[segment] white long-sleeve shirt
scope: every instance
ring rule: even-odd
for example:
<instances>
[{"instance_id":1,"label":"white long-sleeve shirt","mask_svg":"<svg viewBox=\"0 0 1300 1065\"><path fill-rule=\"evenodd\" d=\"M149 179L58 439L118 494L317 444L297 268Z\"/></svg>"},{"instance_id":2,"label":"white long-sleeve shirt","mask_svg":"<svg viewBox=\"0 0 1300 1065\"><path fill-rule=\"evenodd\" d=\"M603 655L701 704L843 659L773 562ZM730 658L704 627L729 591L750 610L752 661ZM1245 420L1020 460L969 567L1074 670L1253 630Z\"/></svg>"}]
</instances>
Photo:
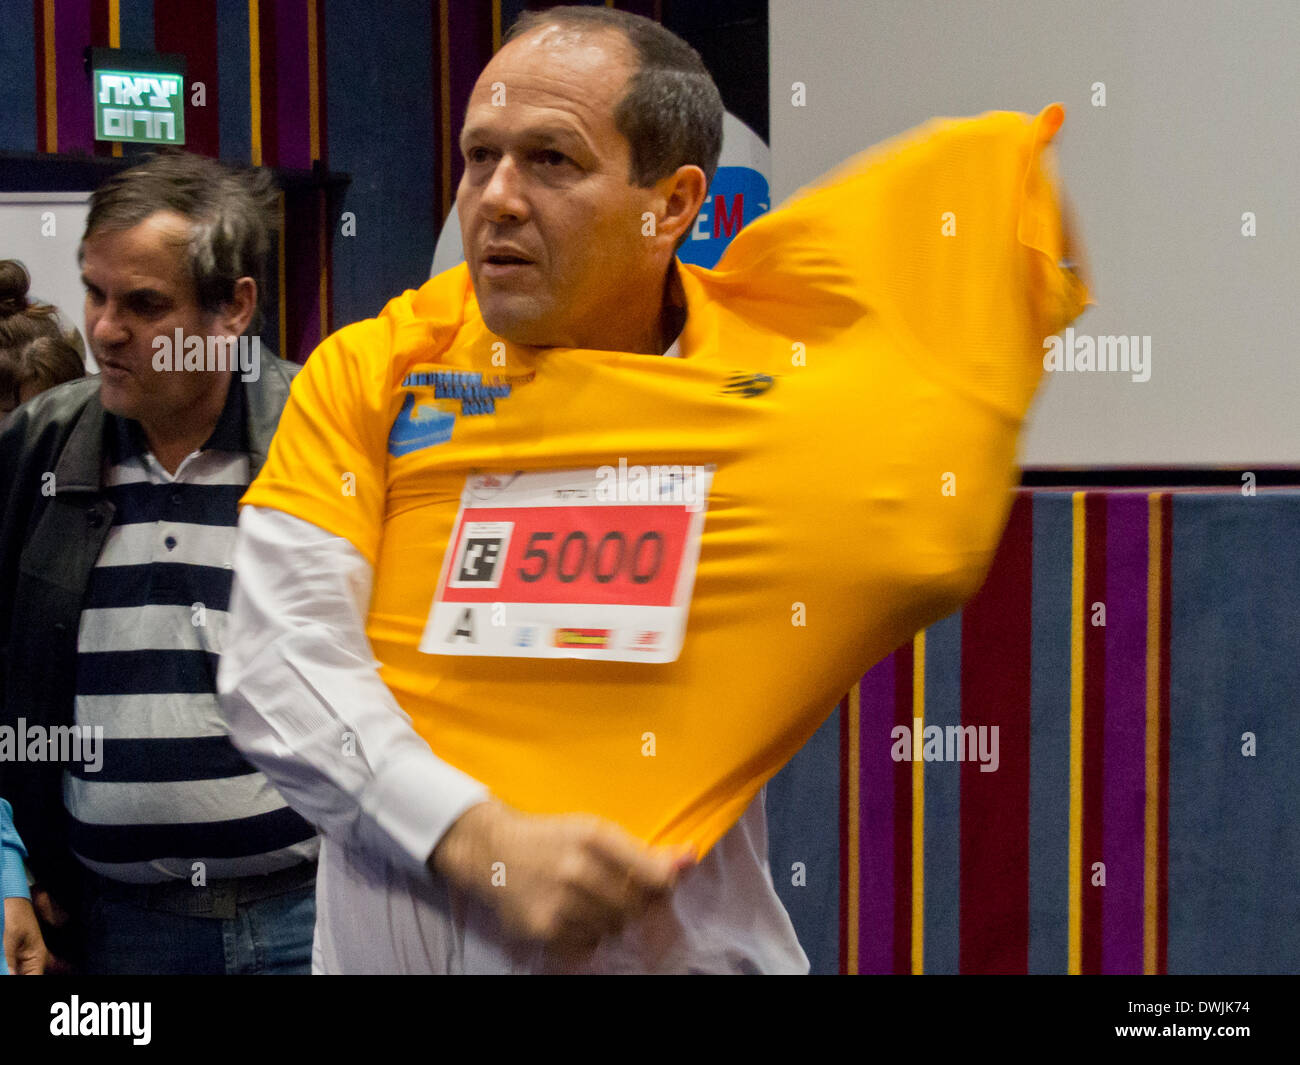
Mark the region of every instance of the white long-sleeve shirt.
<instances>
[{"instance_id":1,"label":"white long-sleeve shirt","mask_svg":"<svg viewBox=\"0 0 1300 1065\"><path fill-rule=\"evenodd\" d=\"M490 797L487 787L444 762L419 735L382 680L363 626L371 593L372 567L349 542L287 513L249 506L241 511L228 627L217 679L222 707L236 745L322 833L313 968L315 973L485 973L565 971L566 966L541 948L513 945L502 936L488 905L431 873L426 861L445 832L468 808ZM587 972L731 972L806 973L810 966L774 888L768 864L763 791L738 822L682 880L668 901L604 942L578 967Z\"/></svg>"}]
</instances>

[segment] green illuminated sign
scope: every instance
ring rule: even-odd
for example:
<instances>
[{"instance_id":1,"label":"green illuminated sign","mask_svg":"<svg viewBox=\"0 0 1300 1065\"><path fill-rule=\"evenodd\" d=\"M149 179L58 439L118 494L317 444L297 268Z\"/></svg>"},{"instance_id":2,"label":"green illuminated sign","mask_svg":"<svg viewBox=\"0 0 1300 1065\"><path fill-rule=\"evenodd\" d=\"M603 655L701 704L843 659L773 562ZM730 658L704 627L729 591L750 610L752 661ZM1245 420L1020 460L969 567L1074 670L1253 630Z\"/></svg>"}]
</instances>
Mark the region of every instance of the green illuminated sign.
<instances>
[{"instance_id":1,"label":"green illuminated sign","mask_svg":"<svg viewBox=\"0 0 1300 1065\"><path fill-rule=\"evenodd\" d=\"M183 73L159 68L175 65L164 60L168 57L149 56L157 62L151 68L134 55L129 55L119 50L94 49L93 78L96 139L103 140L181 145L185 143Z\"/></svg>"}]
</instances>

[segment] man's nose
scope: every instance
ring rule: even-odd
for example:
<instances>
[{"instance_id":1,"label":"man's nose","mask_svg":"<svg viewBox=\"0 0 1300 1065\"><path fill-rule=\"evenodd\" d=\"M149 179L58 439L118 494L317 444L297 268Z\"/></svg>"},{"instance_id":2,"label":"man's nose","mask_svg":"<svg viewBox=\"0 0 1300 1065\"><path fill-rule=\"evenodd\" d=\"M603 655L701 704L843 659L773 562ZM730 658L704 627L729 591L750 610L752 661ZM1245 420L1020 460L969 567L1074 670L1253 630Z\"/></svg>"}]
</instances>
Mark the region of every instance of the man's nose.
<instances>
[{"instance_id":1,"label":"man's nose","mask_svg":"<svg viewBox=\"0 0 1300 1065\"><path fill-rule=\"evenodd\" d=\"M120 344L128 340L130 335L123 322L116 312L116 308L110 303L106 303L104 307L96 313L91 330L92 339L98 344L108 346Z\"/></svg>"},{"instance_id":2,"label":"man's nose","mask_svg":"<svg viewBox=\"0 0 1300 1065\"><path fill-rule=\"evenodd\" d=\"M484 189L480 202L480 209L490 221L500 221L510 218L521 219L527 215L528 208L524 193L524 180L519 168L512 156L506 154L501 157Z\"/></svg>"}]
</instances>

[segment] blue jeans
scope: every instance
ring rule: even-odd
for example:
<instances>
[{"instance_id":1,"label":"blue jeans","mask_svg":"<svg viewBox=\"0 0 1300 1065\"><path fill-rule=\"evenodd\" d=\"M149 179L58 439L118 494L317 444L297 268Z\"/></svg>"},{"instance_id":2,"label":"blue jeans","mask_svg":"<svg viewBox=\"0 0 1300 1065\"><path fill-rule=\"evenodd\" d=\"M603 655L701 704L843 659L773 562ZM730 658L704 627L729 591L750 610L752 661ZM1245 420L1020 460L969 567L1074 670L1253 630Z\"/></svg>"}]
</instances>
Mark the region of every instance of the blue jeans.
<instances>
[{"instance_id":1,"label":"blue jeans","mask_svg":"<svg viewBox=\"0 0 1300 1065\"><path fill-rule=\"evenodd\" d=\"M85 971L92 974L170 975L193 974L310 974L315 912L314 886L308 886L280 895L239 905L232 920L194 917L145 909L117 899L98 897L87 908Z\"/></svg>"}]
</instances>

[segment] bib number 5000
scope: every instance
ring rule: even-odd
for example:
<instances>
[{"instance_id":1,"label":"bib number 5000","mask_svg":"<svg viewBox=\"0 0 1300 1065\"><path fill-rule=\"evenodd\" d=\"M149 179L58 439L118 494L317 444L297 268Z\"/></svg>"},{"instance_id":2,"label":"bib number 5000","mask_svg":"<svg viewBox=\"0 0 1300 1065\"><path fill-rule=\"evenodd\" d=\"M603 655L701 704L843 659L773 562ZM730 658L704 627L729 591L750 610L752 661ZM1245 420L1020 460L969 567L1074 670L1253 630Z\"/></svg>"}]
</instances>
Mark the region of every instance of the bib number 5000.
<instances>
[{"instance_id":1,"label":"bib number 5000","mask_svg":"<svg viewBox=\"0 0 1300 1065\"><path fill-rule=\"evenodd\" d=\"M590 538L586 532L577 529L567 534L552 555L551 548L556 535L554 531L533 531L522 555L523 564L518 571L519 579L529 583L540 581L549 573L554 560L554 575L561 583L572 583L579 580L587 571L597 583L608 584L621 576L636 584L648 584L657 576L664 557L664 537L659 531L649 530L642 532L629 547L627 536L618 531L607 531L592 548Z\"/></svg>"}]
</instances>

